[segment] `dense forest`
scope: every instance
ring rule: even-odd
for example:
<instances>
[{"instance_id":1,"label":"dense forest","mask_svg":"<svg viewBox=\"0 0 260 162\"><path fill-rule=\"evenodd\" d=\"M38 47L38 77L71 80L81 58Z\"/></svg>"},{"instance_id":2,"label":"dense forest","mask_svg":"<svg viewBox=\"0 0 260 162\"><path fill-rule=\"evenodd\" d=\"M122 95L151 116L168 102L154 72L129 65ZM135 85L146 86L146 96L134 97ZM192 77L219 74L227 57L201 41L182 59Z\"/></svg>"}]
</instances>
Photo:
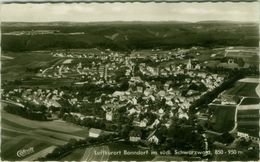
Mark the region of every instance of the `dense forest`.
<instances>
[{"instance_id":1,"label":"dense forest","mask_svg":"<svg viewBox=\"0 0 260 162\"><path fill-rule=\"evenodd\" d=\"M167 49L183 47L199 46L210 47L233 46L258 46L259 39L258 32L258 24L252 23L224 22L211 21L207 22L190 23L182 22L123 22L77 23L62 22L42 23L18 23L2 22L2 51L29 51L34 50L57 49L82 48L109 48L115 50L125 50L158 48ZM18 35L12 34L12 32L27 31L41 31L54 31L53 33L37 34L24 34Z\"/></svg>"}]
</instances>

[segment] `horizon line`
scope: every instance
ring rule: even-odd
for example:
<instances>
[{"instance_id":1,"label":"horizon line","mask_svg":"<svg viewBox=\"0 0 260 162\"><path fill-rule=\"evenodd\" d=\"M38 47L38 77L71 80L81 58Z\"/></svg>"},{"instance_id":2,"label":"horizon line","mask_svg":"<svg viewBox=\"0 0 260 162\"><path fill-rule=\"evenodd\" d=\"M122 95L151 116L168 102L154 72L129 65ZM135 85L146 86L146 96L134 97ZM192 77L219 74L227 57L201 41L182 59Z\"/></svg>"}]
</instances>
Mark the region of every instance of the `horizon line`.
<instances>
[{"instance_id":1,"label":"horizon line","mask_svg":"<svg viewBox=\"0 0 260 162\"><path fill-rule=\"evenodd\" d=\"M53 23L51 22L56 23L54 22L59 23L57 22L64 23L101 23L118 22L123 22L121 23L128 22L176 22L191 23L208 22L225 22L242 23L260 23L257 21L246 21L228 20L211 20L193 21L189 21L171 20L123 20L105 21L106 20L102 21L66 21L58 20L56 21L1 21L1 23Z\"/></svg>"}]
</instances>

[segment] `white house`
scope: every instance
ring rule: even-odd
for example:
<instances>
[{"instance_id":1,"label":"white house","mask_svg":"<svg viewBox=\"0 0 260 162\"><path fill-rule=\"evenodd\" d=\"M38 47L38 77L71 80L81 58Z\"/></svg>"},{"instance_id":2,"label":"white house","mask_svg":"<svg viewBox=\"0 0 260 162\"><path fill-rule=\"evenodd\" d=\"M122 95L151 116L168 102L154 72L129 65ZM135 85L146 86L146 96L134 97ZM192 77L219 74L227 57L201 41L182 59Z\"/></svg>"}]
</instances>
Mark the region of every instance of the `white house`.
<instances>
[{"instance_id":1,"label":"white house","mask_svg":"<svg viewBox=\"0 0 260 162\"><path fill-rule=\"evenodd\" d=\"M106 120L111 121L113 120L113 116L112 112L106 112Z\"/></svg>"},{"instance_id":2,"label":"white house","mask_svg":"<svg viewBox=\"0 0 260 162\"><path fill-rule=\"evenodd\" d=\"M237 132L237 136L242 137L246 139L249 139L249 135L246 133L241 132Z\"/></svg>"},{"instance_id":3,"label":"white house","mask_svg":"<svg viewBox=\"0 0 260 162\"><path fill-rule=\"evenodd\" d=\"M144 119L140 122L139 127L146 127L146 126L148 122L148 120L146 119Z\"/></svg>"},{"instance_id":4,"label":"white house","mask_svg":"<svg viewBox=\"0 0 260 162\"><path fill-rule=\"evenodd\" d=\"M96 138L97 138L101 135L102 131L101 129L100 129L93 128L89 129L89 137Z\"/></svg>"}]
</instances>

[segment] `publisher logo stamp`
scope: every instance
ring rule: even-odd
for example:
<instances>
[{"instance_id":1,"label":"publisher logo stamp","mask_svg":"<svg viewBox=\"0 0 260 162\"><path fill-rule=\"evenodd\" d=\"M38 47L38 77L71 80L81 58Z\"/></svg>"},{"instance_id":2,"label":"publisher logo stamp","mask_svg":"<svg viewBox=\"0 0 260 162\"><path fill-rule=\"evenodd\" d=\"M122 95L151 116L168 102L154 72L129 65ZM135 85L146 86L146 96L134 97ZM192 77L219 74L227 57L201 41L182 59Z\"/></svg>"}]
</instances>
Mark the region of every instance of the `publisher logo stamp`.
<instances>
[{"instance_id":1,"label":"publisher logo stamp","mask_svg":"<svg viewBox=\"0 0 260 162\"><path fill-rule=\"evenodd\" d=\"M32 147L31 147L27 149L22 149L17 151L17 156L20 157L24 157L28 155L33 153L34 152L34 148Z\"/></svg>"}]
</instances>

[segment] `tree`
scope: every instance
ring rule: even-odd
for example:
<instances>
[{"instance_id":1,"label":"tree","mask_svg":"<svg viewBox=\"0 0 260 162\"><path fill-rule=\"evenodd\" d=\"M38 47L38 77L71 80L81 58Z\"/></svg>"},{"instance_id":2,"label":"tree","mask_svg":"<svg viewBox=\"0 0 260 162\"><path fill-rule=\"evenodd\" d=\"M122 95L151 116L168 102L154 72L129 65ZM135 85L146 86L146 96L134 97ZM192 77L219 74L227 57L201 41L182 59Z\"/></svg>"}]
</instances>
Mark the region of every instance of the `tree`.
<instances>
[{"instance_id":1,"label":"tree","mask_svg":"<svg viewBox=\"0 0 260 162\"><path fill-rule=\"evenodd\" d=\"M233 142L234 141L234 137L229 133L228 132L224 132L219 138L219 141L223 143L227 143L228 144Z\"/></svg>"}]
</instances>

